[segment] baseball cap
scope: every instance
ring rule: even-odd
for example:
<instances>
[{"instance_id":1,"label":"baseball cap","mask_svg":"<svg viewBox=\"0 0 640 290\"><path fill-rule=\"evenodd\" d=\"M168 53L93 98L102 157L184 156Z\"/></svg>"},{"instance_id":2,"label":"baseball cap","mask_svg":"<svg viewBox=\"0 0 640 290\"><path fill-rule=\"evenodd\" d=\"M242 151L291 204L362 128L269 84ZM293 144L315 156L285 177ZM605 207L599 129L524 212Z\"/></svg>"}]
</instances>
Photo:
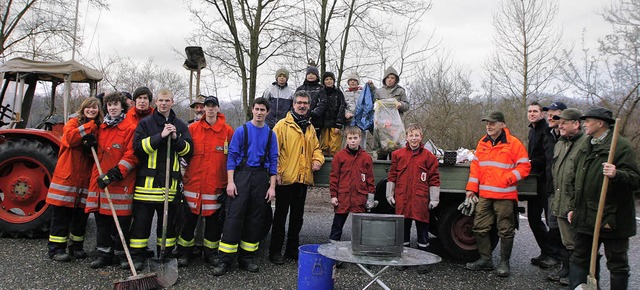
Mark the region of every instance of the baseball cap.
<instances>
[{"instance_id":1,"label":"baseball cap","mask_svg":"<svg viewBox=\"0 0 640 290\"><path fill-rule=\"evenodd\" d=\"M505 123L505 118L503 113L499 111L493 111L490 113L482 119L482 121L495 122L501 122Z\"/></svg>"},{"instance_id":2,"label":"baseball cap","mask_svg":"<svg viewBox=\"0 0 640 290\"><path fill-rule=\"evenodd\" d=\"M213 96L208 96L204 101L204 103L205 105L209 103L213 103L214 105L215 106L219 106L219 102L217 97Z\"/></svg>"},{"instance_id":3,"label":"baseball cap","mask_svg":"<svg viewBox=\"0 0 640 290\"><path fill-rule=\"evenodd\" d=\"M568 120L578 120L582 117L582 112L579 110L575 108L569 108L564 110L563 110L560 115L557 115L553 116L554 121L555 120L561 120L559 119Z\"/></svg>"},{"instance_id":4,"label":"baseball cap","mask_svg":"<svg viewBox=\"0 0 640 290\"><path fill-rule=\"evenodd\" d=\"M556 110L563 110L567 109L567 106L562 102L557 101L559 102L554 102L550 105L542 108L543 111Z\"/></svg>"}]
</instances>

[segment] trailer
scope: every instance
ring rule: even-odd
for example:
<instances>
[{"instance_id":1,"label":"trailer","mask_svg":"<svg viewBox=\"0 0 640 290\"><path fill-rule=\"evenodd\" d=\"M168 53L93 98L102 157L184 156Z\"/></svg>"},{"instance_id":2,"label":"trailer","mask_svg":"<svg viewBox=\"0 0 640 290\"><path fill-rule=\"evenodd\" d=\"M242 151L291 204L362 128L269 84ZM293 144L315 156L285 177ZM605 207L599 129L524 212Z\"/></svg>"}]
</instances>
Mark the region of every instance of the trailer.
<instances>
[{"instance_id":1,"label":"trailer","mask_svg":"<svg viewBox=\"0 0 640 290\"><path fill-rule=\"evenodd\" d=\"M441 186L440 203L431 213L429 230L432 235L437 236L447 254L456 259L466 261L472 261L479 257L475 243L475 238L472 231L473 223L473 217L463 215L457 208L466 198L466 186L469 174L470 163L448 165L440 163L439 168ZM382 213L393 213L394 209L388 203L386 199L386 185L388 172L391 161L374 161L374 172L376 184L375 198L379 203L373 212ZM519 200L527 200L537 195L537 188L536 177L531 175L518 183ZM332 158L326 158L325 162L320 170L314 174L315 186L329 187L329 176ZM493 247L497 245L498 239L497 230L491 232Z\"/></svg>"}]
</instances>

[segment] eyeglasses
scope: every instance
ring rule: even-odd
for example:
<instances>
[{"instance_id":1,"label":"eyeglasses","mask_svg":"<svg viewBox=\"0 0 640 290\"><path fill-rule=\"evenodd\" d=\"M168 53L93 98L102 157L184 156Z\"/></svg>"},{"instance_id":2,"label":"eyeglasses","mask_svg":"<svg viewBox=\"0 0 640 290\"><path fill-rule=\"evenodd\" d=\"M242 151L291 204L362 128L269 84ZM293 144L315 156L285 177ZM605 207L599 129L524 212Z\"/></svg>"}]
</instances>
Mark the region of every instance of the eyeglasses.
<instances>
[{"instance_id":1,"label":"eyeglasses","mask_svg":"<svg viewBox=\"0 0 640 290\"><path fill-rule=\"evenodd\" d=\"M309 105L309 102L297 101L296 100L295 104L304 105Z\"/></svg>"}]
</instances>

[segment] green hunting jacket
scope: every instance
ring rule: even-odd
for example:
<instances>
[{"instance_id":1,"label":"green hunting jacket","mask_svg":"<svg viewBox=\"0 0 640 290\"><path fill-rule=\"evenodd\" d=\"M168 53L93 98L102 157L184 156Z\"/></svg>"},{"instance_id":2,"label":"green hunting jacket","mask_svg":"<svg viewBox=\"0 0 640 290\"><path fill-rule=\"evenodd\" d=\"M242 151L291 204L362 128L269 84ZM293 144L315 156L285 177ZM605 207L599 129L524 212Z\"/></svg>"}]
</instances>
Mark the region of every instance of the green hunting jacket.
<instances>
[{"instance_id":1,"label":"green hunting jacket","mask_svg":"<svg viewBox=\"0 0 640 290\"><path fill-rule=\"evenodd\" d=\"M562 136L555 145L554 150L552 170L553 182L553 186L551 206L551 212L555 217L567 218L567 213L573 209L574 195L575 164L576 158L580 145L587 137L583 132L578 132L575 136L567 138Z\"/></svg>"},{"instance_id":2,"label":"green hunting jacket","mask_svg":"<svg viewBox=\"0 0 640 290\"><path fill-rule=\"evenodd\" d=\"M613 161L617 171L615 178L610 179L602 219L600 237L605 239L610 238L626 238L636 235L636 229L634 191L640 187L640 172L638 167L636 154L627 140L619 136ZM593 235L600 194L604 177L602 173L603 168L602 163L607 161L612 136L611 132L600 144L592 145L590 136L580 145L576 163L575 194L574 205L575 209L572 219L572 227L580 233Z\"/></svg>"}]
</instances>

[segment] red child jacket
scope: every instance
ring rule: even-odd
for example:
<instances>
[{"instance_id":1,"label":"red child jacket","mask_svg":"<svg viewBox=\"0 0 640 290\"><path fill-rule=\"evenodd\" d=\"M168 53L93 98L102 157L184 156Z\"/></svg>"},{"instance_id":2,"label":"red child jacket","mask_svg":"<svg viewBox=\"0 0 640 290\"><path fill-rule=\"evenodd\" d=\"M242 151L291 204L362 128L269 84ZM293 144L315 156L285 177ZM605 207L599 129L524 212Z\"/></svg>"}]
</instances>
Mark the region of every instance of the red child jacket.
<instances>
[{"instance_id":1,"label":"red child jacket","mask_svg":"<svg viewBox=\"0 0 640 290\"><path fill-rule=\"evenodd\" d=\"M425 149L421 143L418 150L414 151L409 148L408 142L406 146L391 153L391 165L389 170L388 179L389 182L395 182L395 213L417 221L429 223L429 208L430 194L429 187L433 186L440 187L440 181L438 169L438 160L431 152Z\"/></svg>"},{"instance_id":2,"label":"red child jacket","mask_svg":"<svg viewBox=\"0 0 640 290\"><path fill-rule=\"evenodd\" d=\"M351 212L356 213L364 212L367 199L367 193L375 193L373 166L372 157L365 151L360 148L355 155L351 154L348 148L341 149L333 158L330 176L330 196L338 198L338 206L334 208L335 213L343 214Z\"/></svg>"}]
</instances>

